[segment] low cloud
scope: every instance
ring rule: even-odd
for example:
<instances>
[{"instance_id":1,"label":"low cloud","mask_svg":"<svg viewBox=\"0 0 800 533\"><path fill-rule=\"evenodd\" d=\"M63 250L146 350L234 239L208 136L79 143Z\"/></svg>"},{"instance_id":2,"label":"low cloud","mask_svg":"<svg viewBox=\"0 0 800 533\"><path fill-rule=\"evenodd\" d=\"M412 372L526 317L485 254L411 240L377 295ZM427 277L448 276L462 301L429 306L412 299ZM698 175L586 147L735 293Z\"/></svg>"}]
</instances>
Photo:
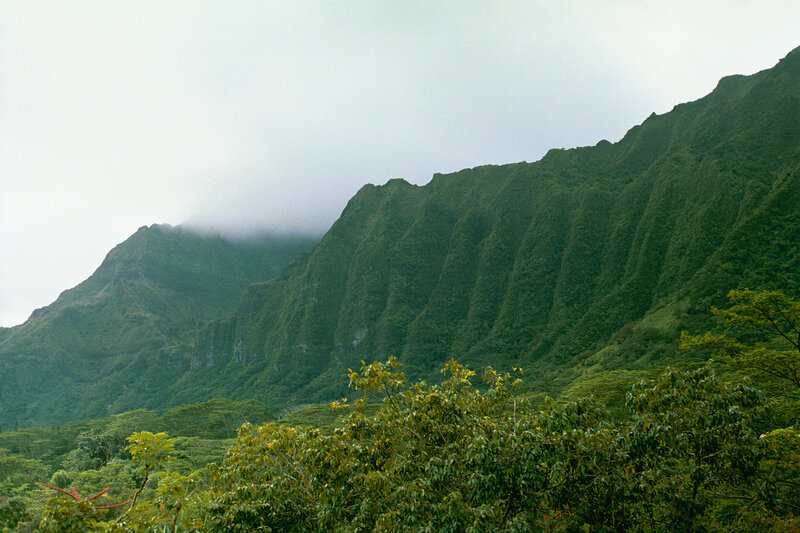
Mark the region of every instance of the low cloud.
<instances>
[{"instance_id":1,"label":"low cloud","mask_svg":"<svg viewBox=\"0 0 800 533\"><path fill-rule=\"evenodd\" d=\"M704 96L724 74L747 73L769 67L798 43L796 29L800 4L777 1L731 7L730 2L678 3L664 7L626 2L582 3L345 2L257 3L232 6L216 2L38 3L11 1L0 6L0 172L3 187L0 214L0 324L14 324L90 274L108 250L142 225L161 221L238 235L260 231L324 233L359 187L397 177L423 185L434 174L485 164L538 160L549 148L596 144L600 139L616 140L652 112L664 113L677 103Z\"/></svg>"}]
</instances>

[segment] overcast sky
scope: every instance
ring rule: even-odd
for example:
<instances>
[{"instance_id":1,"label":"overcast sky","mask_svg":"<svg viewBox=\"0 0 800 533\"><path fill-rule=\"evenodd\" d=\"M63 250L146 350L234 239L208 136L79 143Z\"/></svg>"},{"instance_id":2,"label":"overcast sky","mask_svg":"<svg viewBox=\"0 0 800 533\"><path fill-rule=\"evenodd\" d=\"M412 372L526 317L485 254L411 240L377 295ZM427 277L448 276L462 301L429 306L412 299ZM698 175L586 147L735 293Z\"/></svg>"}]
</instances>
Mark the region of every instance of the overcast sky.
<instances>
[{"instance_id":1,"label":"overcast sky","mask_svg":"<svg viewBox=\"0 0 800 533\"><path fill-rule=\"evenodd\" d=\"M660 113L710 92L724 74L751 73L770 67L800 43L800 1L788 1L446 2L306 2L98 1L40 2L0 1L0 325L12 326L92 274L108 251L143 225L189 223L228 232L262 230L324 232L361 185L400 177L421 185L434 174L485 164L538 160L549 148L592 145L604 138L613 142L652 112Z\"/></svg>"}]
</instances>

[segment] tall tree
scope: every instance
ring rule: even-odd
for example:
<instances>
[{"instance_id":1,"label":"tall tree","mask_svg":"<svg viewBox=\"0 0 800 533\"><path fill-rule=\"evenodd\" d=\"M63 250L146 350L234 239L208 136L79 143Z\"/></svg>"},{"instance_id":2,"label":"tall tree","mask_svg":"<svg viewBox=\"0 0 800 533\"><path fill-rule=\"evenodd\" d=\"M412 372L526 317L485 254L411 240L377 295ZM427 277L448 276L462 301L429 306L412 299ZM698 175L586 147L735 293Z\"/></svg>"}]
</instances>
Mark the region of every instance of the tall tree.
<instances>
[{"instance_id":1,"label":"tall tree","mask_svg":"<svg viewBox=\"0 0 800 533\"><path fill-rule=\"evenodd\" d=\"M685 350L704 350L758 377L777 380L785 386L787 394L794 397L800 396L800 303L777 291L754 291L746 289L729 291L728 297L733 305L726 309L712 308L712 313L723 320L727 333L707 333L694 337L683 331L681 337L681 348Z\"/></svg>"}]
</instances>

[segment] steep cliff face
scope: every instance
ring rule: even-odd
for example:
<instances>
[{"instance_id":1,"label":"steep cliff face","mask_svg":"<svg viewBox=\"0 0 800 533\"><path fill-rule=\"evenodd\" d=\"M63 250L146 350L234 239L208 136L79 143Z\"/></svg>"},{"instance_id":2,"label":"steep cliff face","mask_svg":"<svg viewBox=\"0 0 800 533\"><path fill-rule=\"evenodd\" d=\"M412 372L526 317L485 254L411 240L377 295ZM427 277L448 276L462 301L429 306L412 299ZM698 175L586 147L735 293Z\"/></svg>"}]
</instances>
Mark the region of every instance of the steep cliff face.
<instances>
[{"instance_id":1,"label":"steep cliff face","mask_svg":"<svg viewBox=\"0 0 800 533\"><path fill-rule=\"evenodd\" d=\"M102 415L143 406L163 407L171 395L169 383L187 370L197 330L210 321L227 315L234 311L245 290L251 283L273 277L299 252L310 248L317 239L264 237L247 241L233 241L218 237L202 237L188 231L167 226L142 227L127 240L113 249L91 277L73 289L66 291L50 306L37 310L25 324L5 330L0 342L0 420L4 424L56 421Z\"/></svg>"},{"instance_id":2,"label":"steep cliff face","mask_svg":"<svg viewBox=\"0 0 800 533\"><path fill-rule=\"evenodd\" d=\"M796 295L800 280L800 50L795 50L774 68L757 74L724 78L712 94L633 127L621 141L572 150L553 150L539 162L481 167L435 178L421 188L400 180L362 188L315 249L274 280L250 287L234 316L204 329L193 356L199 364L213 365L220 380L237 382L242 392L279 402L329 398L338 393L344 371L363 360L398 355L412 373L426 375L451 356L474 364L525 365L540 379L552 379L627 336L643 333L630 326L657 312L668 315L671 336L736 286L775 287ZM671 349L637 354L638 362L675 355ZM613 358L606 349L602 364L612 369L632 362Z\"/></svg>"}]
</instances>

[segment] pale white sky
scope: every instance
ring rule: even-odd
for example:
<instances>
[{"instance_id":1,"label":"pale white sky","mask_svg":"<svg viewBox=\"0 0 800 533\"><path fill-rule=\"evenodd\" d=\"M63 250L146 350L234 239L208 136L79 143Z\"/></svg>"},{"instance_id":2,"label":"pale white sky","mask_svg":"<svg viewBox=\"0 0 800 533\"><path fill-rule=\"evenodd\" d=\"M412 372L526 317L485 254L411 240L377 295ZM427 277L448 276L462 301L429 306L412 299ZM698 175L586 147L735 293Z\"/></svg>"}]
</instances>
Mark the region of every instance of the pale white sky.
<instances>
[{"instance_id":1,"label":"pale white sky","mask_svg":"<svg viewBox=\"0 0 800 533\"><path fill-rule=\"evenodd\" d=\"M34 308L50 304L60 292L89 277L110 249L144 224L189 222L229 233L260 230L322 232L335 220L347 201L364 183L382 183L393 176L425 184L431 175L483 164L538 160L549 148L596 144L600 139L616 140L653 111L660 113L710 92L721 76L767 69L800 43L800 2L792 1L437 2L433 1L296 2L112 1L34 2L0 1L0 326L22 323Z\"/></svg>"}]
</instances>

